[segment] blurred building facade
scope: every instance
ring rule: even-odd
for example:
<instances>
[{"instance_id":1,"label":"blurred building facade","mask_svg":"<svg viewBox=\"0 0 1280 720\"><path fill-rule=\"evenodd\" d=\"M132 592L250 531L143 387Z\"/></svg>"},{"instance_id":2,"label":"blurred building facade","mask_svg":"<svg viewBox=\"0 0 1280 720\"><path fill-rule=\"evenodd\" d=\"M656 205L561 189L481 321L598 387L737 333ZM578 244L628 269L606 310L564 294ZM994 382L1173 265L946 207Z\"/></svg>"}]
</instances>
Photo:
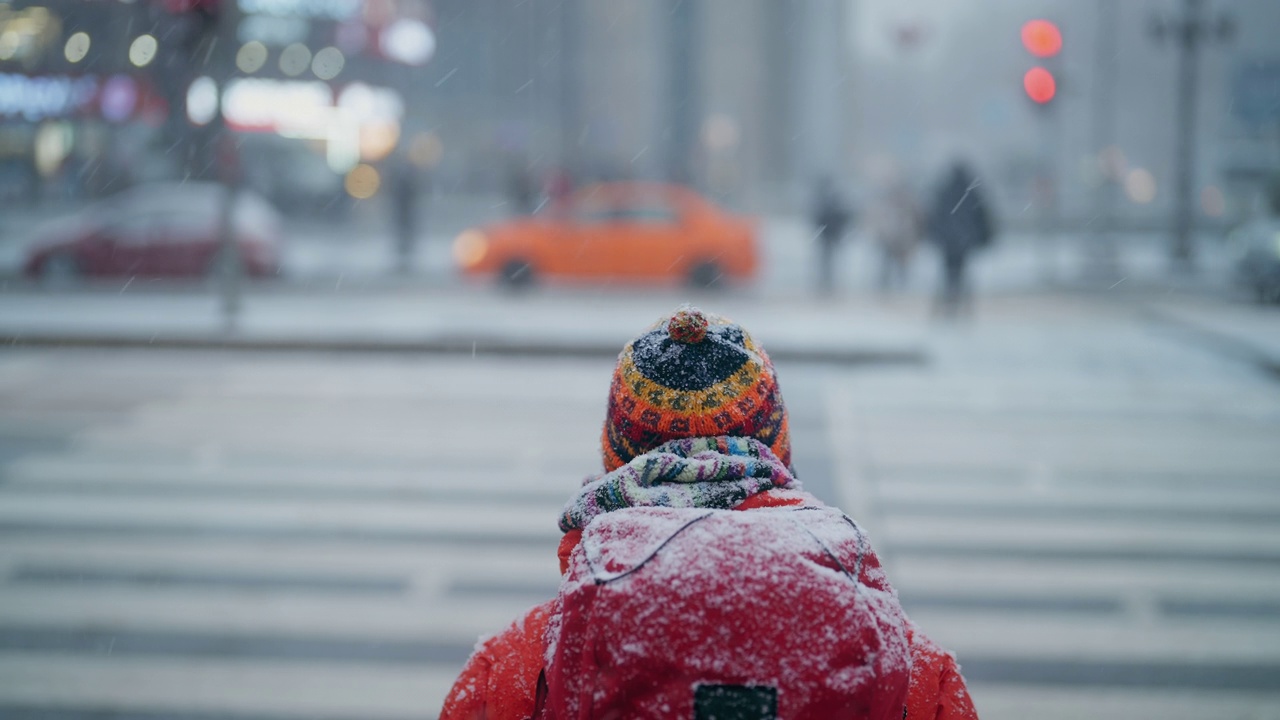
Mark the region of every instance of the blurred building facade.
<instances>
[{"instance_id":1,"label":"blurred building facade","mask_svg":"<svg viewBox=\"0 0 1280 720\"><path fill-rule=\"evenodd\" d=\"M191 83L210 75L233 130L301 137L315 146L333 142L293 123L272 123L268 110L249 107L252 123L235 110L287 94L304 101L318 82L328 86L332 106L352 83L366 83L395 93L394 136L398 139L429 133L441 147L437 172L443 188L466 192L499 190L514 168L538 178L562 168L583 179L624 177L686 181L734 204L760 205L806 175L840 173L837 161L847 153L846 3L841 0L778 3L765 0L663 0L659 2L594 3L583 0L208 0L14 0L0 4L0 37L22 36L19 52L0 53L0 131L13 156L38 177L35 136L50 124L86 137L99 119L115 145L127 134L154 130L153 154L180 158L175 174L202 167L188 156L208 145L200 130L207 101ZM380 45L378 33L404 17L421 20L430 29L430 51L422 62L397 62L369 49ZM77 105L33 111L31 100L52 84L92 96ZM344 66L317 79L319 52L340 51ZM129 51L144 34L153 39L154 61L132 62ZM302 69L289 71L284 62L296 44L305 56ZM360 152L359 161L379 161L381 153ZM218 16L211 28L200 28L211 10ZM72 142L67 157L90 144ZM31 17L45 23L33 33ZM112 108L102 117L103 97Z\"/></svg>"},{"instance_id":2,"label":"blurred building facade","mask_svg":"<svg viewBox=\"0 0 1280 720\"><path fill-rule=\"evenodd\" d=\"M1110 223L1119 227L1158 228L1173 214L1179 162L1177 145L1179 44L1174 31L1152 32L1185 20L1187 0L1152 0L1140 3L1117 0L987 0L981 3L950 3L939 0L859 0L852 24L858 123L855 145L863 178L890 161L906 176L932 179L950 159L961 155L976 163L1008 226L1037 224L1047 201L1043 178L1052 180L1053 212L1067 229ZM1196 133L1194 199L1199 224L1219 226L1250 212L1265 184L1280 171L1280 74L1273 69L1280 58L1280 44L1269 29L1280 25L1280 4L1267 0L1203 0L1197 4L1204 37L1195 70L1201 89L1194 109ZM1036 17L1053 21L1063 32L1062 52L1050 61L1034 59L1020 43L1020 26ZM1023 93L1022 76L1031 66L1047 63L1058 78L1057 95L1047 108L1036 107Z\"/></svg>"},{"instance_id":3,"label":"blurred building facade","mask_svg":"<svg viewBox=\"0 0 1280 720\"><path fill-rule=\"evenodd\" d=\"M516 176L536 185L561 169L585 179L627 177L687 181L730 205L756 211L802 208L815 177L828 175L859 195L891 176L923 190L948 162L963 155L976 165L1003 215L1015 223L1045 202L1043 178L1050 177L1056 212L1076 224L1096 216L1100 196L1110 196L1116 219L1152 222L1170 212L1174 172L1175 46L1151 38L1151 19L1180 13L1184 1L928 0L670 0L601 2L566 0L10 0L0 3L0 194L60 186L60 177L93 178L63 192L101 193L146 175L200 171L201 128L219 101L232 129L244 136L274 135L291 148L323 158L339 182L360 164L364 180L406 146L425 147L440 192L501 192ZM1280 164L1280 123L1267 99L1280 92L1280 48L1268 29L1280 26L1280 4L1266 0L1206 0L1206 13L1231 16L1232 38L1201 53L1196 186L1206 218L1242 213L1250 192ZM1058 96L1047 112L1026 102L1019 79L1032 62L1018 40L1021 24L1036 17L1052 19L1063 30ZM216 9L218 46L181 39L195 13ZM144 34L155 40L146 63L131 54ZM378 187L347 183L347 192L370 198ZM128 171L105 166L115 153L130 159ZM1115 31L1109 41L1099 28L1108 11ZM1103 79L1110 80L1112 101L1098 94Z\"/></svg>"},{"instance_id":4,"label":"blurred building facade","mask_svg":"<svg viewBox=\"0 0 1280 720\"><path fill-rule=\"evenodd\" d=\"M422 73L413 102L448 141L469 151L449 154L442 166L446 174L467 185L493 184L506 164L520 161L540 170L563 165L582 178L621 177L677 180L692 183L729 202L758 206L820 168L833 173L847 150L847 51L844 27L849 5L843 1L773 2L766 0L671 0L611 3L564 0L555 3L502 0L435 0L441 48L435 61ZM820 47L804 41L807 35L822 35Z\"/></svg>"}]
</instances>

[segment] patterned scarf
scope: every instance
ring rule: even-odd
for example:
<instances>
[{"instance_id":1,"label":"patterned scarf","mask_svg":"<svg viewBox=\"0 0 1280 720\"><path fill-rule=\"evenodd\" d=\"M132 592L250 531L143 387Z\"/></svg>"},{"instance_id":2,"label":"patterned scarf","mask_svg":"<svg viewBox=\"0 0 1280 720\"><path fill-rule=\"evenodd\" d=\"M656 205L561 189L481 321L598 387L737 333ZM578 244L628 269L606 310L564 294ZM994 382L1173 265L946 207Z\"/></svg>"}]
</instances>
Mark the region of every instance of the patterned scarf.
<instances>
[{"instance_id":1,"label":"patterned scarf","mask_svg":"<svg viewBox=\"0 0 1280 720\"><path fill-rule=\"evenodd\" d=\"M731 509L749 497L774 488L796 488L800 486L788 469L765 444L752 437L721 436L676 439L667 442L611 472L587 478L581 491L566 506L559 523L562 532L584 528L597 515L622 508L647 506Z\"/></svg>"}]
</instances>

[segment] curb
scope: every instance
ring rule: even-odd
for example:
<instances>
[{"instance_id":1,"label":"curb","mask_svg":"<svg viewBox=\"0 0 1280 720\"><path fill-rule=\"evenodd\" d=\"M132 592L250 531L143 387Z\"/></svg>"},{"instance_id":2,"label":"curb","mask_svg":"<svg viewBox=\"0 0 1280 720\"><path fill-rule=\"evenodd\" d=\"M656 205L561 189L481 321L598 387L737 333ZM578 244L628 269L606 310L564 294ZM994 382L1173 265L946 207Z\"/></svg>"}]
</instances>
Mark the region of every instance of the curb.
<instances>
[{"instance_id":1,"label":"curb","mask_svg":"<svg viewBox=\"0 0 1280 720\"><path fill-rule=\"evenodd\" d=\"M20 333L0 331L0 343L10 348L124 349L158 349L304 353L316 352L327 353L435 355L503 357L535 357L615 360L621 350L621 344L569 339L545 341L492 337L440 337L417 339L260 337L236 335L144 335L88 333ZM847 366L892 365L926 365L930 361L927 353L917 347L887 348L863 347L831 348L796 347L781 344L769 347L769 356L773 361Z\"/></svg>"},{"instance_id":2,"label":"curb","mask_svg":"<svg viewBox=\"0 0 1280 720\"><path fill-rule=\"evenodd\" d=\"M1148 307L1143 314L1149 319L1192 337L1202 345L1212 350L1254 366L1276 379L1280 379L1280 357L1260 348L1256 345L1233 334L1207 327L1201 323L1181 317L1177 313L1155 307Z\"/></svg>"}]
</instances>

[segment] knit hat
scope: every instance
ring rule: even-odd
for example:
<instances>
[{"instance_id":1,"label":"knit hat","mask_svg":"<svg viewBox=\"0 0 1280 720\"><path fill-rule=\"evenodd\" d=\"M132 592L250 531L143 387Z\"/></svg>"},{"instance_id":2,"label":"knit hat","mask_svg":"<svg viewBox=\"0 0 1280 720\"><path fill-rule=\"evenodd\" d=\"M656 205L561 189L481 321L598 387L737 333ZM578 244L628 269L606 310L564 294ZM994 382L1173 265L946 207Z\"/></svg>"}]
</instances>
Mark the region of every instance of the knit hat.
<instances>
[{"instance_id":1,"label":"knit hat","mask_svg":"<svg viewBox=\"0 0 1280 720\"><path fill-rule=\"evenodd\" d=\"M725 318L687 305L653 325L649 330L626 345L620 354L612 380L602 438L605 471L613 471L634 458L670 440L679 438L725 436L752 437L763 442L784 465L791 466L788 418L771 361L763 349L740 326Z\"/></svg>"}]
</instances>

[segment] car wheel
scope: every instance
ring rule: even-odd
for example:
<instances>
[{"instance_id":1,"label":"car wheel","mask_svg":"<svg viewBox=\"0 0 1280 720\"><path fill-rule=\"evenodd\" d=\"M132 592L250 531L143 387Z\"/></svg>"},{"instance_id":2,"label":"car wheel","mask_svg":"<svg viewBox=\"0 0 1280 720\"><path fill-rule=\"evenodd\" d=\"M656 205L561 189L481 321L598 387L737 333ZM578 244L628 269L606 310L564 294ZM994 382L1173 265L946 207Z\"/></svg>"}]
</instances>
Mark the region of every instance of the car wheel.
<instances>
[{"instance_id":1,"label":"car wheel","mask_svg":"<svg viewBox=\"0 0 1280 720\"><path fill-rule=\"evenodd\" d=\"M688 275L689 284L693 287L708 289L723 287L724 282L724 273L721 267L714 261L705 261L696 264L690 268Z\"/></svg>"},{"instance_id":2,"label":"car wheel","mask_svg":"<svg viewBox=\"0 0 1280 720\"><path fill-rule=\"evenodd\" d=\"M506 287L514 289L526 289L535 283L535 274L530 262L523 260L515 259L507 262L503 265L499 275L500 282Z\"/></svg>"},{"instance_id":3,"label":"car wheel","mask_svg":"<svg viewBox=\"0 0 1280 720\"><path fill-rule=\"evenodd\" d=\"M73 254L66 252L59 252L49 256L43 261L40 271L40 279L42 284L48 287L63 288L75 285L80 281L82 275L80 266Z\"/></svg>"}]
</instances>

